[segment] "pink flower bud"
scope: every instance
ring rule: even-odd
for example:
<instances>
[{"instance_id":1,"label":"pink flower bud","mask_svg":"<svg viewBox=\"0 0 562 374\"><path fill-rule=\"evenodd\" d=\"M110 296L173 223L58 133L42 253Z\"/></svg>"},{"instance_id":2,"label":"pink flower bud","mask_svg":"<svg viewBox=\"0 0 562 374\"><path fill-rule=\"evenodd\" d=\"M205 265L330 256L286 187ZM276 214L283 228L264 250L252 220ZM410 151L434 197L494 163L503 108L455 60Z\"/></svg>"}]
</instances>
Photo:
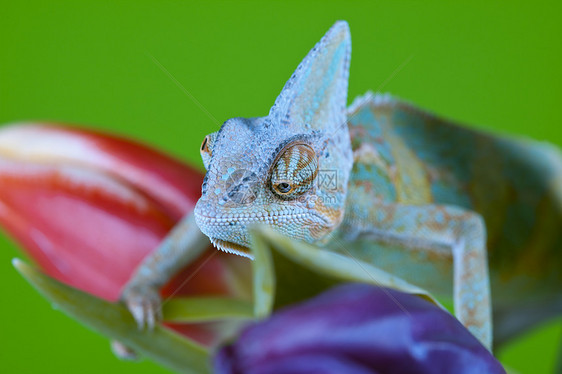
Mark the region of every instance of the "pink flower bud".
<instances>
[{"instance_id":1,"label":"pink flower bud","mask_svg":"<svg viewBox=\"0 0 562 374\"><path fill-rule=\"evenodd\" d=\"M133 141L101 133L57 125L34 123L8 126L0 129L0 225L16 240L45 273L64 283L109 301L117 301L122 289L144 257L157 247L159 243L180 218L191 211L200 195L203 176L199 171L161 152ZM208 251L186 269L162 291L163 295L186 295L211 296L236 294L232 280L234 268L247 267L243 272L249 273L249 260L219 252L210 246ZM186 274L194 275L188 283L182 284ZM183 331L198 329L177 325L177 329ZM206 342L209 335L195 331Z\"/></svg>"}]
</instances>

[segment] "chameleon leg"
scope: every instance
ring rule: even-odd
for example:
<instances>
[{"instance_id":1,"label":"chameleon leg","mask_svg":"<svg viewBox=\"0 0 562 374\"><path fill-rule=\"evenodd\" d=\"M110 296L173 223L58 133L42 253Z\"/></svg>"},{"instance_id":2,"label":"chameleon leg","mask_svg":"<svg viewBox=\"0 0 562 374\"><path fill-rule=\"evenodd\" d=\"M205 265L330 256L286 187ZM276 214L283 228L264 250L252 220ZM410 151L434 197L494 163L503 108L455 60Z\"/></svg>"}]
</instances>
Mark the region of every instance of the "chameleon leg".
<instances>
[{"instance_id":1,"label":"chameleon leg","mask_svg":"<svg viewBox=\"0 0 562 374\"><path fill-rule=\"evenodd\" d=\"M455 315L486 347L491 348L492 338L490 293L487 260L485 227L482 219L478 214L457 207L438 205L408 205L385 203L378 203L368 208L363 204L354 204L350 206L342 227L343 239L351 242L356 238L365 235L379 243L402 248L407 251L413 249L423 251L443 253L452 257L454 279L453 284Z\"/></svg>"},{"instance_id":2,"label":"chameleon leg","mask_svg":"<svg viewBox=\"0 0 562 374\"><path fill-rule=\"evenodd\" d=\"M170 232L157 248L145 258L123 290L121 298L126 304L141 329L146 325L150 330L154 325L156 320L162 317L159 289L168 282L171 277L201 254L209 244L208 238L202 234L195 222L193 214L189 214L184 217Z\"/></svg>"}]
</instances>

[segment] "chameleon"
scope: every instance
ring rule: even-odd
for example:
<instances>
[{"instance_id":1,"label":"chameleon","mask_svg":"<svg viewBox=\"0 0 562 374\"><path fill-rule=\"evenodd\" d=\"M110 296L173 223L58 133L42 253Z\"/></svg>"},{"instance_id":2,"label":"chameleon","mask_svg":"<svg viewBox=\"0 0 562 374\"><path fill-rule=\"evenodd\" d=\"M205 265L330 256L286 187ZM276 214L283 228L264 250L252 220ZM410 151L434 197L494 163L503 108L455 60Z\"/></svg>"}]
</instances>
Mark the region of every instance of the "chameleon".
<instances>
[{"instance_id":1,"label":"chameleon","mask_svg":"<svg viewBox=\"0 0 562 374\"><path fill-rule=\"evenodd\" d=\"M389 95L368 93L346 107L351 49L350 31L346 21L337 21L301 62L282 90L267 116L255 118L231 118L218 131L206 136L201 146L201 156L207 171L199 198L193 213L183 218L156 250L144 260L124 290L122 297L140 326L152 326L161 316L158 288L185 264L195 258L211 241L218 249L251 258L251 226L262 223L284 235L379 267L433 293L453 295L455 316L489 349L542 321L562 314L562 157L558 149L548 143L493 134L463 126L425 111Z\"/></svg>"}]
</instances>

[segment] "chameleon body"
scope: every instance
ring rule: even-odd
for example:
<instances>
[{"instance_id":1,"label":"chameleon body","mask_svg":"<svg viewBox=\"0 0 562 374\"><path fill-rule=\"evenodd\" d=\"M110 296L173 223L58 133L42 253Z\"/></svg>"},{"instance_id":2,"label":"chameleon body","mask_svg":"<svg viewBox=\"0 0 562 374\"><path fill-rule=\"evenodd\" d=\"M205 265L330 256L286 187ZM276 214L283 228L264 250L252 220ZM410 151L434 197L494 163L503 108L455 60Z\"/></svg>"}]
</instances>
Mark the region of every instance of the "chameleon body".
<instances>
[{"instance_id":1,"label":"chameleon body","mask_svg":"<svg viewBox=\"0 0 562 374\"><path fill-rule=\"evenodd\" d=\"M204 247L204 238L197 227L220 249L248 256L251 243L249 228L256 223L268 224L285 235L368 262L432 292L453 294L456 316L490 349L492 342L490 279L496 319L496 342L503 342L515 332L562 312L562 158L557 150L548 144L497 136L459 126L385 95L368 94L346 107L351 42L347 23L337 22L303 60L278 97L268 116L248 119L234 118L225 122L219 131L206 137L200 149L207 172L200 199L192 216L185 218L156 252L145 261L122 295L139 324L152 323L158 316L159 300L155 289Z\"/></svg>"},{"instance_id":2,"label":"chameleon body","mask_svg":"<svg viewBox=\"0 0 562 374\"><path fill-rule=\"evenodd\" d=\"M385 95L368 95L356 100L349 111L349 128L355 160L350 180L346 216L338 231L339 238L331 248L374 264L412 283L438 294L450 294L453 283L454 271L453 260L446 251L437 247L427 250L427 246L382 244L368 235L361 235L365 218L374 214L386 216L378 221L382 229L403 227L399 231L407 236L424 229L419 238L427 237L428 231L439 232L442 225L449 226L457 213L461 220L483 218L490 278L493 300L495 343L500 344L518 332L545 318L562 314L562 157L558 149L548 144L530 140L502 137L460 126ZM477 293L474 299L467 300L465 304L477 303L479 298ZM404 209L405 215L396 219L399 209ZM464 307L456 299L455 310ZM377 202L367 207L365 201Z\"/></svg>"}]
</instances>

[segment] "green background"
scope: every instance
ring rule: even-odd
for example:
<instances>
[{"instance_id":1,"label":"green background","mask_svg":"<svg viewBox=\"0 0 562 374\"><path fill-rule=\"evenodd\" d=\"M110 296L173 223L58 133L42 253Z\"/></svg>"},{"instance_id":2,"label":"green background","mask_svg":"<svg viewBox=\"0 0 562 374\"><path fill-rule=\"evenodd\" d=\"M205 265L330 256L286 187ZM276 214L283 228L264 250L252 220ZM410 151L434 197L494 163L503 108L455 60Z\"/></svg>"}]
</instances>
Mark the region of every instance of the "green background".
<instances>
[{"instance_id":1,"label":"green background","mask_svg":"<svg viewBox=\"0 0 562 374\"><path fill-rule=\"evenodd\" d=\"M230 116L264 116L294 68L337 18L348 20L352 31L353 53L349 91L351 99L369 89L387 91L446 116L484 128L507 133L521 134L562 145L561 82L561 9L552 3L529 2L473 2L469 4L430 2L209 2L133 1L129 2L79 1L4 1L0 7L0 123L24 120L58 120L101 129L140 139L201 167L197 150L204 135L217 129ZM110 352L106 340L53 309L17 275L9 260L21 254L13 243L4 238L0 244L0 368L1 372L56 373L65 371L89 373L108 372L162 373L166 371L149 362L127 363L117 361ZM562 331L560 319L523 337L499 354L503 362L523 373L550 373ZM154 63L156 58L190 94L186 94ZM197 98L204 111L189 96Z\"/></svg>"}]
</instances>

